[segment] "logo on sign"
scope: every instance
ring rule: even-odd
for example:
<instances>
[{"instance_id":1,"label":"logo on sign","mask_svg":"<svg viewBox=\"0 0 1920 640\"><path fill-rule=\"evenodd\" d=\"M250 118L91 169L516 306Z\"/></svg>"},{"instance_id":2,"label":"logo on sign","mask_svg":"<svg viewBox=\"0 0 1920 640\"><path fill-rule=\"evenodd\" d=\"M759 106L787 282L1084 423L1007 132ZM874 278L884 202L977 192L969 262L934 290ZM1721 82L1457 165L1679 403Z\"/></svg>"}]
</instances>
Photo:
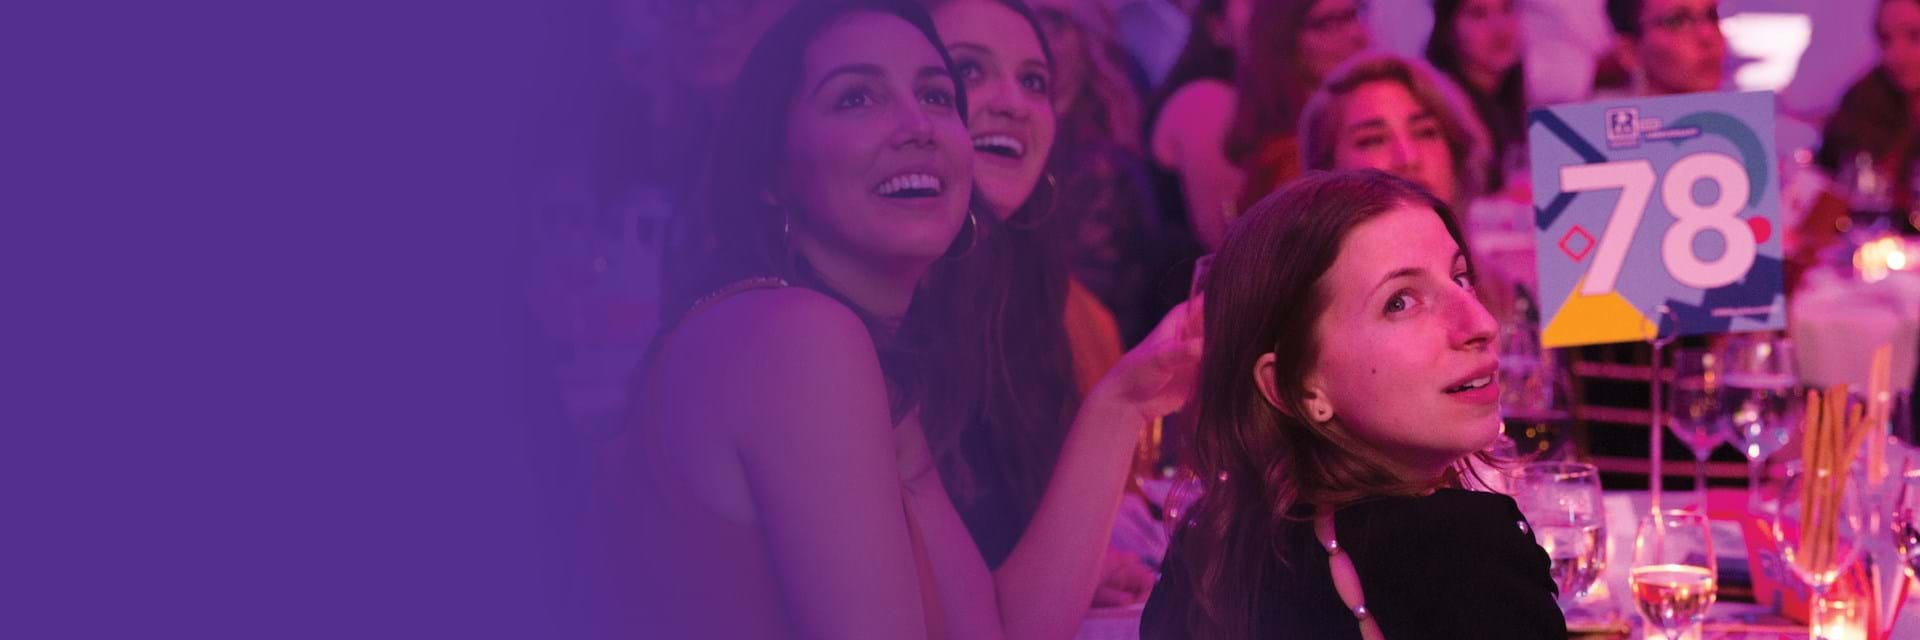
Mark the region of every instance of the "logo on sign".
<instances>
[{"instance_id":1,"label":"logo on sign","mask_svg":"<svg viewBox=\"0 0 1920 640\"><path fill-rule=\"evenodd\" d=\"M1639 111L1636 107L1610 109L1605 111L1605 135L1609 148L1614 149L1638 147L1639 143Z\"/></svg>"}]
</instances>

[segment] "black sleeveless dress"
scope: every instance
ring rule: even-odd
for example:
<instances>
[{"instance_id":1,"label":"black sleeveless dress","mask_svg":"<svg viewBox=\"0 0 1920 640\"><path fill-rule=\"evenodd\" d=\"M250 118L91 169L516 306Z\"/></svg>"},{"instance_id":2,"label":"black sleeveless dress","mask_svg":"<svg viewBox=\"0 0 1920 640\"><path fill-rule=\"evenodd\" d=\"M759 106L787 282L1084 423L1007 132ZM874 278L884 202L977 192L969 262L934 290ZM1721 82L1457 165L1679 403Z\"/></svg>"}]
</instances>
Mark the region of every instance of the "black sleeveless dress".
<instances>
[{"instance_id":1,"label":"black sleeveless dress","mask_svg":"<svg viewBox=\"0 0 1920 640\"><path fill-rule=\"evenodd\" d=\"M1566 623L1558 606L1547 554L1536 544L1515 502L1505 495L1444 488L1429 496L1377 499L1348 506L1335 514L1336 539L1350 555L1364 592L1364 601L1387 639L1432 638L1516 639L1567 638ZM1358 623L1334 589L1327 555L1314 536L1310 520L1285 528L1279 547L1286 558L1248 558L1246 562L1267 562L1271 578L1258 595L1254 625L1257 638L1361 638ZM1163 565L1163 575L1147 603L1141 627L1142 640L1186 639L1186 617L1198 611L1176 540Z\"/></svg>"}]
</instances>

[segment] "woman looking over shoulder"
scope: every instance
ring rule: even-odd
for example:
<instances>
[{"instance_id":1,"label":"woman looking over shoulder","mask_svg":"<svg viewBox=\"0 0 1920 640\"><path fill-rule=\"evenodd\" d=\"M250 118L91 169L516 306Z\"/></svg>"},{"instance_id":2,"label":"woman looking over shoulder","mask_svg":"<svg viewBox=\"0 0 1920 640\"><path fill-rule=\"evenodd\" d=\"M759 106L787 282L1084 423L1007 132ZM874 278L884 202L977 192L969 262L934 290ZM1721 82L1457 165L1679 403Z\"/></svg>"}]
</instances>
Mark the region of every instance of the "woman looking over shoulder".
<instances>
[{"instance_id":1,"label":"woman looking over shoulder","mask_svg":"<svg viewBox=\"0 0 1920 640\"><path fill-rule=\"evenodd\" d=\"M974 374L926 359L929 344L948 339L973 319L926 314L921 299L947 295L932 275L998 226L989 215L969 212L974 196L965 89L927 13L915 4L890 0L806 2L769 31L750 56L723 112L704 187L705 216L681 246L669 292L683 303L637 375L624 448L602 475L617 633L625 637L828 638L1058 638L1070 635L1095 588L1103 544L1135 437L1143 425L1182 403L1197 345L1177 314L1087 393L1062 448L1062 460L1035 517L1038 536L1015 569L989 572L942 487L931 447L971 418L941 409L970 406Z\"/></svg>"},{"instance_id":2,"label":"woman looking over shoulder","mask_svg":"<svg viewBox=\"0 0 1920 640\"><path fill-rule=\"evenodd\" d=\"M1375 171L1309 174L1257 204L1234 224L1206 282L1206 334L1192 463L1209 486L1182 523L1143 619L1142 638L1564 638L1566 634L1547 560L1510 497L1461 489L1462 479L1490 461L1482 452L1500 431L1494 321L1474 297L1471 264L1448 206L1409 182Z\"/></svg>"}]
</instances>

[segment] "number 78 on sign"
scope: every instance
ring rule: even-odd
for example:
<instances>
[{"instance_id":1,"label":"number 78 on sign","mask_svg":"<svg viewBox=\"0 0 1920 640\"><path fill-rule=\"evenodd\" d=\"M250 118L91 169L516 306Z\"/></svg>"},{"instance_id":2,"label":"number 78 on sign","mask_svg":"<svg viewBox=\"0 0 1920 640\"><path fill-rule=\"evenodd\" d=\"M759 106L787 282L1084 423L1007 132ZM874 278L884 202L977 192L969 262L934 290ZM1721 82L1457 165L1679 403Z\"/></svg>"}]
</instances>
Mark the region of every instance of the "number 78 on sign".
<instances>
[{"instance_id":1,"label":"number 78 on sign","mask_svg":"<svg viewBox=\"0 0 1920 640\"><path fill-rule=\"evenodd\" d=\"M1543 347L1644 341L1653 336L1665 304L1681 335L1776 329L1784 326L1785 302L1782 288L1779 187L1773 141L1773 98L1769 91L1658 97L1558 106L1533 111L1528 119Z\"/></svg>"}]
</instances>

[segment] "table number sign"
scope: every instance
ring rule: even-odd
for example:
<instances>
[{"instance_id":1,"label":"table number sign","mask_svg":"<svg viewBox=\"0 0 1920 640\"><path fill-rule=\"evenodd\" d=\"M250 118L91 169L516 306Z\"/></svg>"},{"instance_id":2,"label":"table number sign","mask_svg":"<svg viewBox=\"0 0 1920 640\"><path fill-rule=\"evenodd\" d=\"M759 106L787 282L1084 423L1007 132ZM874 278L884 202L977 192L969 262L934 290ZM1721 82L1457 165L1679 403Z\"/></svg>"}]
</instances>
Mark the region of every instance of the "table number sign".
<instances>
[{"instance_id":1,"label":"table number sign","mask_svg":"<svg viewBox=\"0 0 1920 640\"><path fill-rule=\"evenodd\" d=\"M1680 335L1776 329L1784 326L1779 180L1775 162L1772 93L1752 92L1623 99L1550 107L1530 113L1529 129L1543 347L1646 341L1655 333L1663 303L1672 313Z\"/></svg>"}]
</instances>

